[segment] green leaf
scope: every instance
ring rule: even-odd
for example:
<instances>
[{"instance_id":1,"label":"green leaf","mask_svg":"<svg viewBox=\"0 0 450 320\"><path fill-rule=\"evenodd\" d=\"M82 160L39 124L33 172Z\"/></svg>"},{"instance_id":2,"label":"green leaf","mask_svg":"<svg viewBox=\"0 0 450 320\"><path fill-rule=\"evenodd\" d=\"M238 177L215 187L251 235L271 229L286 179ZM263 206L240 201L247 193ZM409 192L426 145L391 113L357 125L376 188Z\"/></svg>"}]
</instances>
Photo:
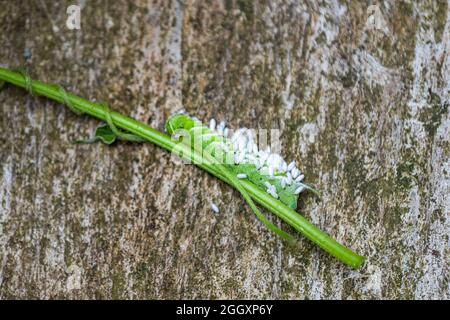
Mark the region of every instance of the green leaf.
<instances>
[{"instance_id":1,"label":"green leaf","mask_svg":"<svg viewBox=\"0 0 450 320\"><path fill-rule=\"evenodd\" d=\"M100 141L105 144L110 145L116 141L117 137L117 136L111 129L108 124L102 124L104 125L99 125L95 130L94 136L91 138L87 140L79 140L74 143L81 144L91 144Z\"/></svg>"}]
</instances>

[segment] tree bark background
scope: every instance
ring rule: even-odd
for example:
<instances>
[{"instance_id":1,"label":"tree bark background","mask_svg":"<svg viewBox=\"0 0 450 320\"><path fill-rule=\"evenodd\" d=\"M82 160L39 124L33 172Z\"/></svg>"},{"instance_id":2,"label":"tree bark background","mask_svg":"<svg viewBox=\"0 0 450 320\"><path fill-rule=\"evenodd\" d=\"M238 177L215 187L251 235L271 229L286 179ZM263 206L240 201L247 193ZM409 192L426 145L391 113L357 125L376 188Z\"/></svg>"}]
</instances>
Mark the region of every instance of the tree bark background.
<instances>
[{"instance_id":1,"label":"tree bark background","mask_svg":"<svg viewBox=\"0 0 450 320\"><path fill-rule=\"evenodd\" d=\"M299 211L332 236L368 258L362 270L351 270L300 236L300 248L290 248L258 222L237 192L192 165L174 165L168 153L150 144L74 145L72 141L90 136L99 121L73 114L67 108L46 99L33 97L21 89L9 87L0 92L1 141L0 158L0 298L210 298L341 299L418 298L449 299L450 169L450 10L449 1L247 1L243 0L179 1L81 1L81 30L69 30L66 25L68 1L1 1L0 5L0 65L7 67L24 65L24 49L33 53L29 66L34 79L64 84L68 90L87 98L108 101L113 108L163 130L164 120L181 107L200 118L225 120L233 129L240 126L281 129L284 157L296 160L308 180L324 192L320 200L307 193L301 196ZM383 20L374 29L368 7L376 4ZM211 212L211 201L221 208L218 214Z\"/></svg>"}]
</instances>

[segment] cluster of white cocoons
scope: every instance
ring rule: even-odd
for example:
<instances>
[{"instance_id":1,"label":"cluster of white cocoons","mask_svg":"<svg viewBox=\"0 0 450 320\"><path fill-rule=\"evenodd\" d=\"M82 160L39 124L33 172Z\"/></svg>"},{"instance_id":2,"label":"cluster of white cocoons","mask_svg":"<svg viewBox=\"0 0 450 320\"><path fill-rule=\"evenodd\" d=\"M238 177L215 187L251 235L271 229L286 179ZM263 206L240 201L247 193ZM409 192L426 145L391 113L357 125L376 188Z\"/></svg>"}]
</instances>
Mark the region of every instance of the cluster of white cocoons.
<instances>
[{"instance_id":1,"label":"cluster of white cocoons","mask_svg":"<svg viewBox=\"0 0 450 320\"><path fill-rule=\"evenodd\" d=\"M257 145L254 141L254 135L252 131L244 127L237 130L229 138L229 130L226 126L224 120L217 124L216 119L211 119L209 125L210 130L231 140L233 150L226 150L234 152L234 163L239 164L243 163L254 164L261 174L268 175L272 178L279 179L282 187L293 185L297 187L294 193L298 194L305 189L302 183L304 176L293 161L288 164L278 153L271 153L270 146L263 150L259 150ZM278 199L278 195L275 186L266 181L267 193ZM246 174L239 173L236 178L243 179L247 178Z\"/></svg>"}]
</instances>

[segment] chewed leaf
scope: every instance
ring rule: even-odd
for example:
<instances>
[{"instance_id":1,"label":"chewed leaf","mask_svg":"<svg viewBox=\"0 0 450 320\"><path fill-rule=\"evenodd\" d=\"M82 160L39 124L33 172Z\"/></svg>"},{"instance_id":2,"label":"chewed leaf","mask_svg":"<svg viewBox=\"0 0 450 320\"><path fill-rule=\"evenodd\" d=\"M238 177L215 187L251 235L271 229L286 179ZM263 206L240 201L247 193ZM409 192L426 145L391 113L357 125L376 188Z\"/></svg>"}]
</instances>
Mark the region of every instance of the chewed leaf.
<instances>
[{"instance_id":1,"label":"chewed leaf","mask_svg":"<svg viewBox=\"0 0 450 320\"><path fill-rule=\"evenodd\" d=\"M117 136L111 129L108 124L99 125L96 129L93 137L87 140L79 140L74 143L83 144L91 144L100 141L105 144L109 145L115 142L117 138Z\"/></svg>"},{"instance_id":2,"label":"chewed leaf","mask_svg":"<svg viewBox=\"0 0 450 320\"><path fill-rule=\"evenodd\" d=\"M300 183L304 188L310 191L316 195L316 196L320 198L321 197L321 193L320 190L317 189L310 185L304 183Z\"/></svg>"}]
</instances>

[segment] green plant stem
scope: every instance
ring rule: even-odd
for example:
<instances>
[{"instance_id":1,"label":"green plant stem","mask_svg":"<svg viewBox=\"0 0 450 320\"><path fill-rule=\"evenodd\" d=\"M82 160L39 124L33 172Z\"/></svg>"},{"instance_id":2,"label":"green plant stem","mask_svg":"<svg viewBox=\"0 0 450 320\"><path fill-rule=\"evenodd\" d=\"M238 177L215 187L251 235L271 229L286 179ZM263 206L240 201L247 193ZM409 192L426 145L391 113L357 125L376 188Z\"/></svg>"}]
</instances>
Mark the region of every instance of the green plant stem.
<instances>
[{"instance_id":1,"label":"green plant stem","mask_svg":"<svg viewBox=\"0 0 450 320\"><path fill-rule=\"evenodd\" d=\"M258 203L276 215L306 237L326 251L344 263L354 268L360 267L364 261L364 258L338 242L312 224L302 216L248 181L242 180L241 183L250 196ZM108 116L107 111L102 104L91 102L75 95L68 93L64 98L58 88L53 85L34 80L31 81L32 91L34 94L47 97L60 103L64 103L66 98L77 109L98 119L106 121ZM145 124L123 115L117 112L111 111L110 114L115 125L120 128L138 136L169 151L173 150L175 146L179 149L184 147L169 136L150 127ZM199 155L186 148L183 153L192 155L192 160L196 165L229 184L232 183L214 165L204 159ZM0 67L0 79L19 87L26 88L27 86L26 78L20 73Z\"/></svg>"}]
</instances>

